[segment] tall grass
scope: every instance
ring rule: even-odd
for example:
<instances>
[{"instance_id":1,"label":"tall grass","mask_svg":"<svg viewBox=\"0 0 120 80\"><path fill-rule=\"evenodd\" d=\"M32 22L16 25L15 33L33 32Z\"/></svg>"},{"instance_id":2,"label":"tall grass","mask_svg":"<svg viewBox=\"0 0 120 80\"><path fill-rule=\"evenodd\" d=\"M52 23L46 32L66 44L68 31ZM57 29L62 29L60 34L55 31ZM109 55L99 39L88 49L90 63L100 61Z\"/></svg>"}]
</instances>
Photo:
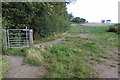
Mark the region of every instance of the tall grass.
<instances>
[{"instance_id":1,"label":"tall grass","mask_svg":"<svg viewBox=\"0 0 120 80\"><path fill-rule=\"evenodd\" d=\"M41 65L43 62L43 57L40 50L30 49L28 52L25 62L28 64L32 65L37 66Z\"/></svg>"},{"instance_id":2,"label":"tall grass","mask_svg":"<svg viewBox=\"0 0 120 80\"><path fill-rule=\"evenodd\" d=\"M9 65L9 61L5 58L1 56L3 55L0 55L0 79L4 78L6 73L8 71Z\"/></svg>"},{"instance_id":3,"label":"tall grass","mask_svg":"<svg viewBox=\"0 0 120 80\"><path fill-rule=\"evenodd\" d=\"M10 48L3 52L4 55L8 55L21 56L26 56L28 52L29 48L19 49L14 48Z\"/></svg>"},{"instance_id":4,"label":"tall grass","mask_svg":"<svg viewBox=\"0 0 120 80\"><path fill-rule=\"evenodd\" d=\"M30 58L25 60L28 61L32 58L37 59L37 57L38 57L43 60L39 60L38 58L38 61L37 60L35 61L36 60L31 60L29 64L34 65L39 61L42 62L49 64L47 67L48 71L48 73L43 77L48 78L77 78L75 77L80 78L84 78L97 77L94 75L93 77L92 73L93 69L87 61L86 59L86 55L79 49L77 49L74 47L68 44L62 43L58 43L60 44L56 44L47 46L43 46L39 48L33 50L38 51L40 52L38 53L34 52L33 51L31 56L29 55L27 55L27 59L28 57ZM35 57L34 55L36 54L37 56ZM32 63L33 61L34 63L34 64Z\"/></svg>"}]
</instances>

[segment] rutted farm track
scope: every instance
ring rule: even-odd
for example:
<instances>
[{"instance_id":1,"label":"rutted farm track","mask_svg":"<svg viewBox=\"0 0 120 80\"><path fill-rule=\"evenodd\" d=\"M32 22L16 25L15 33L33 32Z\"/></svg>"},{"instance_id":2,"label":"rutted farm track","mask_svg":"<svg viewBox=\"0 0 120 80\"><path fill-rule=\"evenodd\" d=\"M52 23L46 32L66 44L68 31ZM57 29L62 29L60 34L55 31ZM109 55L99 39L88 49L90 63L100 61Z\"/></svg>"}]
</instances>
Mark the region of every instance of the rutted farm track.
<instances>
[{"instance_id":1,"label":"rutted farm track","mask_svg":"<svg viewBox=\"0 0 120 80\"><path fill-rule=\"evenodd\" d=\"M21 56L4 56L9 60L10 64L9 70L6 76L6 78L39 78L43 76L41 75L43 75L47 72L46 67L46 65L45 64L41 66L32 66L24 64L24 61L25 57ZM33 45L36 46L49 45L59 43L65 40L65 37L62 38L58 39L57 39L53 41L42 43ZM85 34L80 34L77 36L85 37ZM76 35L69 34L66 36L74 36Z\"/></svg>"}]
</instances>

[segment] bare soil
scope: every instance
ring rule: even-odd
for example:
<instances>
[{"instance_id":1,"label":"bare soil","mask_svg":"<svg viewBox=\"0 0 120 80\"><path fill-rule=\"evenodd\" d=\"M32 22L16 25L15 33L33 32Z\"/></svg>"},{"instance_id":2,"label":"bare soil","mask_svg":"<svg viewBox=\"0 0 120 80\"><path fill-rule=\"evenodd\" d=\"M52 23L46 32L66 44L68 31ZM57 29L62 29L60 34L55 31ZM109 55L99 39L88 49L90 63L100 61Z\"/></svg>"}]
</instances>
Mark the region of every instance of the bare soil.
<instances>
[{"instance_id":1,"label":"bare soil","mask_svg":"<svg viewBox=\"0 0 120 80\"><path fill-rule=\"evenodd\" d=\"M118 62L116 61L111 60L107 60L105 63L101 64L94 64L93 66L96 71L99 75L99 78L118 78ZM112 67L109 65L115 65L117 67Z\"/></svg>"},{"instance_id":2,"label":"bare soil","mask_svg":"<svg viewBox=\"0 0 120 80\"><path fill-rule=\"evenodd\" d=\"M7 56L5 57L9 60L10 64L9 70L7 74L6 73L6 78L41 78L43 74L45 74L47 72L44 65L36 67L37 66L34 66L24 65L24 58L26 57L18 56Z\"/></svg>"}]
</instances>

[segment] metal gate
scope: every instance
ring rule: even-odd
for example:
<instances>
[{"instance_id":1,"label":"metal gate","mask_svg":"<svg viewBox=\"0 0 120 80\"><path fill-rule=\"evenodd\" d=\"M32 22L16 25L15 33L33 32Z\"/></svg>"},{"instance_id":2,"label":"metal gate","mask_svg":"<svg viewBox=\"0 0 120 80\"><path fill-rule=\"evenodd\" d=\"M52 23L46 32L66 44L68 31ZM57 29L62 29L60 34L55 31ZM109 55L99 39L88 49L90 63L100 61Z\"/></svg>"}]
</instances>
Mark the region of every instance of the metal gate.
<instances>
[{"instance_id":1,"label":"metal gate","mask_svg":"<svg viewBox=\"0 0 120 80\"><path fill-rule=\"evenodd\" d=\"M20 48L29 47L30 42L29 39L29 29L25 28L27 29L7 29L7 34L8 44L8 48Z\"/></svg>"}]
</instances>

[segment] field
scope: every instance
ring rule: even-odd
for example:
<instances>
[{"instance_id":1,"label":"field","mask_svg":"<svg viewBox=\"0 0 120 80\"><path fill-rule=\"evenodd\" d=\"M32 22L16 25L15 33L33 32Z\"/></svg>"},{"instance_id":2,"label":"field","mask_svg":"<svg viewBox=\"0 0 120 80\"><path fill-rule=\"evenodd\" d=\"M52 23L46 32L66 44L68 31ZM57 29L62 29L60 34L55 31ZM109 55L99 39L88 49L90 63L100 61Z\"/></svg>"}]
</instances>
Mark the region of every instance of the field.
<instances>
[{"instance_id":1,"label":"field","mask_svg":"<svg viewBox=\"0 0 120 80\"><path fill-rule=\"evenodd\" d=\"M61 36L64 38L60 39L56 44L56 41L58 40L51 42L50 41L55 38L46 39L46 41L48 40L49 42L44 43L41 45L34 45L38 47L36 47L20 50L10 49L5 53L11 62L14 57L16 61L13 62L15 63L12 63L11 67L8 74L7 78L12 77L17 78L18 76L15 76L15 75L12 71L16 70L16 75L18 75L22 78L30 77L33 78L43 77L48 78L118 78L118 56L120 53L118 53L117 47L119 46L117 40L118 42L118 34L110 32L106 32L109 28L108 26L98 25L100 26L95 26L96 24L93 26L76 24L72 24L71 27L66 36ZM15 62L18 61L20 61L16 68L14 65L13 67L12 65L13 65L19 62ZM19 56L23 56L21 58L17 57L15 57L15 55ZM28 72L30 71L34 74L31 76L29 75L32 75ZM38 74L34 75L35 73L39 73L39 76ZM34 71L39 68L36 72ZM33 66L37 66L35 67L33 69ZM26 68L26 72L24 71ZM37 43L40 41L36 42ZM8 56L11 55L13 56ZM21 69L21 73L20 71Z\"/></svg>"}]
</instances>

